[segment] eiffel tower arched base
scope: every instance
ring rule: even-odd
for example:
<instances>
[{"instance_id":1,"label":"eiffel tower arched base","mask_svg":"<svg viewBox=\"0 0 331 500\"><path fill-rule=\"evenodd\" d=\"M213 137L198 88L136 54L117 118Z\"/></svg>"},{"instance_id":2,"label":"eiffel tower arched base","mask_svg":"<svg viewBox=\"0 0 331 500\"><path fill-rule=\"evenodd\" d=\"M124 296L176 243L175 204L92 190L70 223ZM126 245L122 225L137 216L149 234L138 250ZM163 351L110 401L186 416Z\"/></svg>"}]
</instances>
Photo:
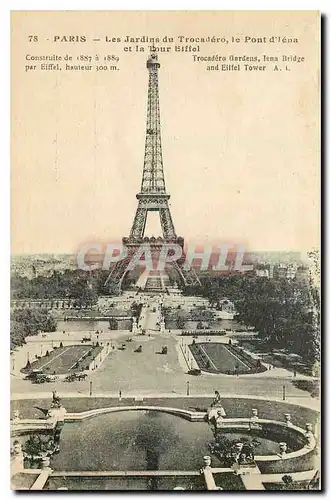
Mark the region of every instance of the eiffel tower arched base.
<instances>
[{"instance_id":1,"label":"eiffel tower arched base","mask_svg":"<svg viewBox=\"0 0 331 500\"><path fill-rule=\"evenodd\" d=\"M125 237L122 241L126 243L127 251L127 257L119 262L115 263L104 285L108 293L112 295L117 295L121 294L123 290L131 288L133 283L136 285L136 289L143 291L153 290L153 286L149 286L143 285L139 287L137 284L142 273L146 271L146 267L142 264L133 269L128 268L132 258L140 246L141 242L128 242ZM181 288L192 286L201 286L200 281L194 269L184 264L185 260L185 254L183 253L181 258L177 261L166 264L164 271L157 271L155 264L153 270L147 272L150 277L146 279L150 281L152 277L156 282L159 273L160 277L161 286L155 287L154 291L161 293L167 293L167 287L166 280L161 277L163 273L168 276L170 282L174 282L174 276L178 277L175 280ZM153 258L153 262L157 263L159 254L164 243L170 243L160 239L152 239L144 238L144 243L148 242ZM180 244L184 243L181 237Z\"/></svg>"}]
</instances>

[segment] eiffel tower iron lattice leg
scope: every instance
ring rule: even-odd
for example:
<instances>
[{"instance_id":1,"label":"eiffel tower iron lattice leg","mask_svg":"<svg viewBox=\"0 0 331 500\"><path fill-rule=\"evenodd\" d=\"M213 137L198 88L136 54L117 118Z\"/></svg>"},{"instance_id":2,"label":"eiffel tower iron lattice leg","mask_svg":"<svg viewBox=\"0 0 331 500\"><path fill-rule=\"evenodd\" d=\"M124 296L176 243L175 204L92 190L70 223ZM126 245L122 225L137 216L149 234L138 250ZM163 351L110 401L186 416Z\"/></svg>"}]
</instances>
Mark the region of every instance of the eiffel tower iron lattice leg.
<instances>
[{"instance_id":1,"label":"eiffel tower iron lattice leg","mask_svg":"<svg viewBox=\"0 0 331 500\"><path fill-rule=\"evenodd\" d=\"M159 100L158 73L160 66L156 53L152 53L147 60L147 67L149 76L148 87L147 118L144 163L141 186L141 190L136 196L138 200L138 205L129 237L122 240L128 251L127 258L114 265L105 283L111 293L119 293L121 288L124 277L128 270L128 265L133 255L142 243L150 242L152 255L160 251L162 243L178 243L183 249L184 241L182 237L177 237L168 202L170 196L166 191L163 167L163 161L161 139L160 112ZM145 230L148 213L156 210L159 214L163 238L145 238ZM194 270L183 266L184 258L174 264L184 286L201 284Z\"/></svg>"}]
</instances>

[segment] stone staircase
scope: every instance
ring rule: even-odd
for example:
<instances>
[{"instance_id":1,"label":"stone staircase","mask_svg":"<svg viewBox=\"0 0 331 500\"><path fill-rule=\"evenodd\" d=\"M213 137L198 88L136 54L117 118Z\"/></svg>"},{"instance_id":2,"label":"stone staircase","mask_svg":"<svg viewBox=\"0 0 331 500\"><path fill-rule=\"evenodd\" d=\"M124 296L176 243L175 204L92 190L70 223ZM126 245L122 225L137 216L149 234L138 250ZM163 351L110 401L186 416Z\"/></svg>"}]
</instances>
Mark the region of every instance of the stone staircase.
<instances>
[{"instance_id":1,"label":"stone staircase","mask_svg":"<svg viewBox=\"0 0 331 500\"><path fill-rule=\"evenodd\" d=\"M150 271L150 272L145 284L144 290L148 292L156 292L160 293L165 291L164 274L160 271L154 270Z\"/></svg>"}]
</instances>

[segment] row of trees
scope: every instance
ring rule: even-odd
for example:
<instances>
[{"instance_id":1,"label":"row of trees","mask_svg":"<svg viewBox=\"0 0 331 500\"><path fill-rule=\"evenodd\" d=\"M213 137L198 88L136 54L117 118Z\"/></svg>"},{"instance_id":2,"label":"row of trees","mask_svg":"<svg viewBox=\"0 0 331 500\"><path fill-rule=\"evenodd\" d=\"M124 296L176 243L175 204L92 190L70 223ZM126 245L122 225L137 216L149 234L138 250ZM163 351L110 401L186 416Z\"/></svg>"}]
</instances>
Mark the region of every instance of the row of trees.
<instances>
[{"instance_id":1,"label":"row of trees","mask_svg":"<svg viewBox=\"0 0 331 500\"><path fill-rule=\"evenodd\" d=\"M82 306L86 307L96 304L101 289L104 282L104 275L100 272L87 273L81 270L71 270L67 269L62 273L54 271L52 275L48 277L40 276L31 279L17 275L14 275L11 280L11 290L13 299L63 299L67 298L76 300L78 306Z\"/></svg>"},{"instance_id":2,"label":"row of trees","mask_svg":"<svg viewBox=\"0 0 331 500\"><path fill-rule=\"evenodd\" d=\"M56 330L56 321L46 309L26 309L24 310L15 310L11 313L10 336L10 347L11 349L24 344L24 341L27 336L36 334L40 331L46 331L48 332Z\"/></svg>"},{"instance_id":3,"label":"row of trees","mask_svg":"<svg viewBox=\"0 0 331 500\"><path fill-rule=\"evenodd\" d=\"M142 304L137 302L133 302L130 308L132 316L138 319L140 315L143 306Z\"/></svg>"}]
</instances>

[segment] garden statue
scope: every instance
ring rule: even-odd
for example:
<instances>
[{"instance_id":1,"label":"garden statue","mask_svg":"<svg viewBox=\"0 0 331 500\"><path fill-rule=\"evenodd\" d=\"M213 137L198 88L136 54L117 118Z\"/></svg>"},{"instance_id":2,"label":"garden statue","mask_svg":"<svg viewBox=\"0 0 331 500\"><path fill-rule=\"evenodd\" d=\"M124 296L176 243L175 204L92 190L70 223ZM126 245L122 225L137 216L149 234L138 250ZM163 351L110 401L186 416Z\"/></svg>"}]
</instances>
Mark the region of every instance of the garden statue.
<instances>
[{"instance_id":1,"label":"garden statue","mask_svg":"<svg viewBox=\"0 0 331 500\"><path fill-rule=\"evenodd\" d=\"M214 425L215 433L216 433L218 428L219 429L222 425L222 420L226 417L226 413L222 405L220 395L218 391L215 391L215 397L208 412L208 422Z\"/></svg>"},{"instance_id":2,"label":"garden statue","mask_svg":"<svg viewBox=\"0 0 331 500\"><path fill-rule=\"evenodd\" d=\"M20 414L18 409L16 409L15 411L14 409L13 416L13 423L17 422L20 418Z\"/></svg>"},{"instance_id":3,"label":"garden statue","mask_svg":"<svg viewBox=\"0 0 331 500\"><path fill-rule=\"evenodd\" d=\"M219 406L219 403L221 403L221 399L219 391L216 390L215 392L215 396L213 401L211 405L212 407L215 406Z\"/></svg>"},{"instance_id":4,"label":"garden statue","mask_svg":"<svg viewBox=\"0 0 331 500\"><path fill-rule=\"evenodd\" d=\"M283 442L280 442L279 445L280 455L282 456L286 455L287 449L287 443Z\"/></svg>"},{"instance_id":5,"label":"garden statue","mask_svg":"<svg viewBox=\"0 0 331 500\"><path fill-rule=\"evenodd\" d=\"M61 407L61 398L57 395L56 390L53 390L52 393L52 402L51 407L53 408L57 408Z\"/></svg>"},{"instance_id":6,"label":"garden statue","mask_svg":"<svg viewBox=\"0 0 331 500\"><path fill-rule=\"evenodd\" d=\"M286 424L289 426L293 425L291 421L291 414L289 413L285 413L284 415Z\"/></svg>"}]
</instances>

